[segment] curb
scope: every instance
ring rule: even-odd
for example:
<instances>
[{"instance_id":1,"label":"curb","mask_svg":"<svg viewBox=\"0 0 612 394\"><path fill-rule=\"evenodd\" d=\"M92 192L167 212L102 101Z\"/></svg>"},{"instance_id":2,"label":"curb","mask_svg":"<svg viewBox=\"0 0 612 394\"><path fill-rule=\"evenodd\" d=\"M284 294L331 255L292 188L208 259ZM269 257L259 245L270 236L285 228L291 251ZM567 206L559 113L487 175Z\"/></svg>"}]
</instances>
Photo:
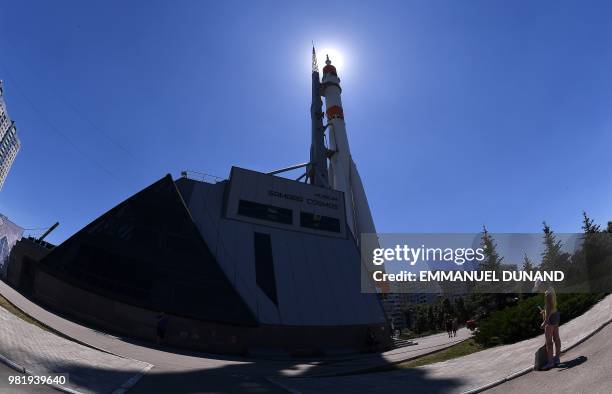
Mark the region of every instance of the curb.
<instances>
[{"instance_id":1,"label":"curb","mask_svg":"<svg viewBox=\"0 0 612 394\"><path fill-rule=\"evenodd\" d=\"M134 386L153 366L154 365L150 364L148 366L138 373L134 375L120 386L120 387L112 392L112 394L122 394L126 392Z\"/></svg>"},{"instance_id":2,"label":"curb","mask_svg":"<svg viewBox=\"0 0 612 394\"><path fill-rule=\"evenodd\" d=\"M328 378L338 376L346 376L362 374L364 373L379 372L378 369L382 369L386 370L391 366L414 360L448 349L450 345L441 349L437 349L430 352L411 357L404 360L393 362L382 366L370 367L354 370L349 372L345 372L307 376L291 377L288 379L315 378ZM265 377L267 381L291 394L302 394L302 392L292 388L283 383L282 383L275 379L270 377ZM471 337L455 342L452 346L466 341L473 337Z\"/></svg>"},{"instance_id":3,"label":"curb","mask_svg":"<svg viewBox=\"0 0 612 394\"><path fill-rule=\"evenodd\" d=\"M146 364L148 365L125 382L117 389L112 392L112 394L123 394L136 384L154 365L140 360L138 360L123 356L97 346L84 342L66 334L50 326L36 318L7 298L4 294L0 293L1 296L11 305L25 315L29 317L45 327L46 330L53 334L86 347L121 358ZM1 354L0 355L0 361L22 373L27 373L26 369L10 360ZM55 387L55 385L49 385L64 391L65 387L61 386ZM77 391L66 391L67 392L77 394L83 394Z\"/></svg>"},{"instance_id":4,"label":"curb","mask_svg":"<svg viewBox=\"0 0 612 394\"><path fill-rule=\"evenodd\" d=\"M475 388L464 391L461 394L474 394L482 392L529 373L533 371L533 366L529 366L496 380ZM562 350L561 354L564 354L578 346L586 341L602 330L607 326L612 323L612 318L611 317L587 334L583 336L575 342ZM293 389L273 378L267 376L266 380L284 390L293 394L301 394L300 390ZM350 375L351 373L346 374L309 376L308 378L314 378L346 375ZM426 355L426 354L418 356L411 358L416 359ZM412 360L408 359L397 363L399 363ZM435 353L437 351L434 351L427 354Z\"/></svg>"},{"instance_id":5,"label":"curb","mask_svg":"<svg viewBox=\"0 0 612 394\"><path fill-rule=\"evenodd\" d=\"M44 329L58 336L71 341L90 348L106 353L121 357L121 356L109 351L99 347L86 343L64 333L52 327L36 318L17 305L13 302L5 295L0 292L0 296L2 296L11 306L20 311L20 312L34 320L44 327ZM27 301L33 302L24 296L23 296ZM18 315L17 317L21 319Z\"/></svg>"},{"instance_id":6,"label":"curb","mask_svg":"<svg viewBox=\"0 0 612 394\"><path fill-rule=\"evenodd\" d=\"M123 394L133 387L154 365L147 363L148 365L139 372L135 374L122 384L119 388L114 390L111 394ZM1 362L18 372L31 376L36 376L36 374L17 363L11 360L0 353L0 362ZM63 392L71 394L84 394L83 392L73 389L57 384L44 384Z\"/></svg>"},{"instance_id":7,"label":"curb","mask_svg":"<svg viewBox=\"0 0 612 394\"><path fill-rule=\"evenodd\" d=\"M450 345L441 349L434 350L430 352L408 358L403 360L390 363L383 366L369 367L364 369L354 370L349 372L315 375L304 377L292 377L289 379L312 378L322 378L340 376L347 376L366 373L377 372L383 372L376 370L383 368L387 368L390 366L413 360L432 354L448 349ZM265 379L272 384L292 394L302 394L301 391L292 388L271 377L266 377ZM472 338L470 337L453 343L451 346L464 342Z\"/></svg>"},{"instance_id":8,"label":"curb","mask_svg":"<svg viewBox=\"0 0 612 394\"><path fill-rule=\"evenodd\" d=\"M286 385L280 382L275 379L268 377L267 376L266 380L276 386L292 394L302 394L300 391L289 387Z\"/></svg>"},{"instance_id":9,"label":"curb","mask_svg":"<svg viewBox=\"0 0 612 394\"><path fill-rule=\"evenodd\" d=\"M361 374L383 372L387 372L392 371L392 367L399 364L415 360L446 350L451 347L464 342L472 338L472 336L464 339L454 342L447 346L424 353L400 360L385 363L384 365L380 365L361 368L343 372L334 372L311 375L306 376L292 377L292 379L309 378L321 378L332 377L347 376ZM441 347L448 344L442 344Z\"/></svg>"},{"instance_id":10,"label":"curb","mask_svg":"<svg viewBox=\"0 0 612 394\"><path fill-rule=\"evenodd\" d=\"M0 361L8 366L13 369L21 373L31 376L37 376L33 372L28 370L24 367L17 363L0 354ZM77 390L73 389L57 384L44 384L57 390L71 394L85 394Z\"/></svg>"},{"instance_id":11,"label":"curb","mask_svg":"<svg viewBox=\"0 0 612 394\"><path fill-rule=\"evenodd\" d=\"M131 377L118 388L113 391L112 394L123 394L135 385L154 365L149 363L123 356L84 342L63 333L51 327L37 319L12 302L6 296L2 295L7 302L27 316L41 324L51 333L65 339L86 347L118 357L146 364L145 368L135 374ZM33 376L35 374L1 354L0 355L0 361L18 372ZM46 385L61 391L73 394L83 394L82 392L63 386L55 384L48 384ZM17 318L21 319L20 317L16 316Z\"/></svg>"},{"instance_id":12,"label":"curb","mask_svg":"<svg viewBox=\"0 0 612 394\"><path fill-rule=\"evenodd\" d=\"M498 380L491 382L479 387L462 392L462 394L473 394L480 393L484 391L492 388L519 377L527 374L533 371L533 367L531 366L506 376ZM561 354L564 354L569 351L581 344L596 334L608 325L612 323L612 317L610 319L604 322L598 327L590 332L571 345L561 351Z\"/></svg>"}]
</instances>

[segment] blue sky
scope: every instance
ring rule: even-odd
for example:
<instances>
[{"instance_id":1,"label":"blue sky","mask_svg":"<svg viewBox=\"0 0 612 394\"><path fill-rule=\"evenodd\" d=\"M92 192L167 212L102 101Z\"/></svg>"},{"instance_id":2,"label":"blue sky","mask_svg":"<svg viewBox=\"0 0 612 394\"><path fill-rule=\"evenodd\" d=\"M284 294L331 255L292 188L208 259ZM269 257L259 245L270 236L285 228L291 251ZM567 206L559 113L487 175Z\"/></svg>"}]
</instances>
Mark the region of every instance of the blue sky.
<instances>
[{"instance_id":1,"label":"blue sky","mask_svg":"<svg viewBox=\"0 0 612 394\"><path fill-rule=\"evenodd\" d=\"M291 2L135 1L0 1L0 79L4 79L9 113L17 123L23 147L0 195L0 211L24 227L35 228L62 222L50 240L58 243L130 195L170 172L176 177L184 168L226 177L231 165L266 171L306 161L309 150L310 41L343 54L344 64L338 71L342 80L344 109L352 152L362 176L379 232L477 232L485 223L492 232L539 232L544 219L558 232L579 231L582 209L602 224L612 219L612 179L609 161L612 143L612 6L607 2L512 1Z\"/></svg>"}]
</instances>

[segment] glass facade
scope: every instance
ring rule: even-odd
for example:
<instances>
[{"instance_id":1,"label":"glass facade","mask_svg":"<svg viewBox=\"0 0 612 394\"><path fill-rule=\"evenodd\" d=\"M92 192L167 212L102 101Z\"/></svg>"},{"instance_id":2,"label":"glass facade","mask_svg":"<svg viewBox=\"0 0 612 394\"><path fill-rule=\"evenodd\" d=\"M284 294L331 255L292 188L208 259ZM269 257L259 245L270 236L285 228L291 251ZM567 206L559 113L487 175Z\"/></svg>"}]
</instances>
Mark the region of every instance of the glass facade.
<instances>
[{"instance_id":1,"label":"glass facade","mask_svg":"<svg viewBox=\"0 0 612 394\"><path fill-rule=\"evenodd\" d=\"M300 214L300 224L302 227L324 231L339 233L340 231L340 220L336 218L316 214L302 211Z\"/></svg>"},{"instance_id":2,"label":"glass facade","mask_svg":"<svg viewBox=\"0 0 612 394\"><path fill-rule=\"evenodd\" d=\"M0 277L6 277L7 265L9 255L12 248L19 239L21 239L23 233L23 229L10 221L6 216L0 214Z\"/></svg>"},{"instance_id":3,"label":"glass facade","mask_svg":"<svg viewBox=\"0 0 612 394\"><path fill-rule=\"evenodd\" d=\"M57 247L41 261L39 268L51 275L78 287L103 296L147 309L201 320L248 325L256 324L255 318L227 278L194 224L171 177L168 175L115 207Z\"/></svg>"},{"instance_id":4,"label":"glass facade","mask_svg":"<svg viewBox=\"0 0 612 394\"><path fill-rule=\"evenodd\" d=\"M20 148L20 141L17 135L15 124L8 115L3 97L3 92L2 81L0 81L0 189L2 188L7 176Z\"/></svg>"},{"instance_id":5,"label":"glass facade","mask_svg":"<svg viewBox=\"0 0 612 394\"><path fill-rule=\"evenodd\" d=\"M291 209L283 208L275 206L244 200L240 200L238 210L238 214L244 216L275 222L292 225L293 221L293 214Z\"/></svg>"}]
</instances>

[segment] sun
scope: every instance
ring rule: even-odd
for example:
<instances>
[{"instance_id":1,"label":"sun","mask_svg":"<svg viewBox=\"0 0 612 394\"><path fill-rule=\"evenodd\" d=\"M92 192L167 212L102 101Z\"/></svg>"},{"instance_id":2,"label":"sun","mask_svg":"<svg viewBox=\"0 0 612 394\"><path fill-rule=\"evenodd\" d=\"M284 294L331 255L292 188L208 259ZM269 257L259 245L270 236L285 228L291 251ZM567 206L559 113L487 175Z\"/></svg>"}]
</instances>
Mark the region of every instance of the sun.
<instances>
[{"instance_id":1,"label":"sun","mask_svg":"<svg viewBox=\"0 0 612 394\"><path fill-rule=\"evenodd\" d=\"M329 58L340 74L344 69L344 57L342 53L338 50L334 48L326 47L321 49L316 48L317 56L317 61L321 70L325 66L326 56L329 55Z\"/></svg>"}]
</instances>

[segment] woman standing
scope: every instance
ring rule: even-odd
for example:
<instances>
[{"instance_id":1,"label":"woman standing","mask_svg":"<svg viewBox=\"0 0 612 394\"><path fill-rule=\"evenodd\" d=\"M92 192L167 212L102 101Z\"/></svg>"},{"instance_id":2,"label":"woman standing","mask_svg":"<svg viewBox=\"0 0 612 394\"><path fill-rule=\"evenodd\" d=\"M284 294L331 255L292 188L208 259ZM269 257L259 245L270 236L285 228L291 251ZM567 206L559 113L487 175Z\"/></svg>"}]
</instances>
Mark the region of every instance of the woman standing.
<instances>
[{"instance_id":1,"label":"woman standing","mask_svg":"<svg viewBox=\"0 0 612 394\"><path fill-rule=\"evenodd\" d=\"M542 369L547 371L560 363L561 342L559 334L560 314L557 308L557 302L555 290L551 285L546 286L543 282L538 280L535 284L534 290L544 293L545 301L545 308L541 312L543 320L541 326L544 330L545 334L546 346L548 358L548 362ZM556 350L555 354L553 358L553 350Z\"/></svg>"}]
</instances>

